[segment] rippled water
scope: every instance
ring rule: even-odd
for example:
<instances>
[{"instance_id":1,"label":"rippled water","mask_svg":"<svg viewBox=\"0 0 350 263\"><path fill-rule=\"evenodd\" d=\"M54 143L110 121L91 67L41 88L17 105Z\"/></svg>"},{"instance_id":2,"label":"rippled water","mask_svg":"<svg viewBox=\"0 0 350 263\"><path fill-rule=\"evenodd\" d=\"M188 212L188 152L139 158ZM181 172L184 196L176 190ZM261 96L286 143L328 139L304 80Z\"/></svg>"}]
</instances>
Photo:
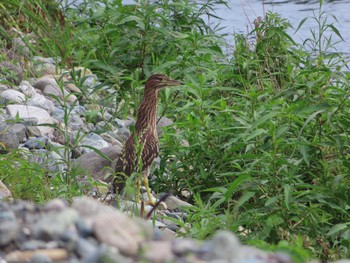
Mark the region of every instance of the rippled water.
<instances>
[{"instance_id":1,"label":"rippled water","mask_svg":"<svg viewBox=\"0 0 350 263\"><path fill-rule=\"evenodd\" d=\"M272 11L279 14L284 18L288 19L292 26L296 29L301 21L306 17L312 17L319 12L319 1L296 0L292 1L284 0L274 0L270 1L254 0L232 0L228 2L229 8L219 4L216 10L216 15L223 19L220 24L226 28L221 31L230 35L227 38L230 43L232 43L232 35L235 33L248 33L252 28L252 24L255 18L259 16L263 17L267 11ZM340 32L345 41L340 43L336 46L338 50L349 55L350 55L350 0L334 0L332 1L325 1L323 8L328 14L333 15L337 18L338 22L334 21L330 15L327 22L334 22L334 25ZM316 29L317 27L316 21L312 19L308 19L300 30L294 35L295 30L290 30L289 33L294 37L292 38L302 43L303 40L311 37L310 29ZM334 35L334 41L341 40ZM214 23L218 21L208 21Z\"/></svg>"}]
</instances>

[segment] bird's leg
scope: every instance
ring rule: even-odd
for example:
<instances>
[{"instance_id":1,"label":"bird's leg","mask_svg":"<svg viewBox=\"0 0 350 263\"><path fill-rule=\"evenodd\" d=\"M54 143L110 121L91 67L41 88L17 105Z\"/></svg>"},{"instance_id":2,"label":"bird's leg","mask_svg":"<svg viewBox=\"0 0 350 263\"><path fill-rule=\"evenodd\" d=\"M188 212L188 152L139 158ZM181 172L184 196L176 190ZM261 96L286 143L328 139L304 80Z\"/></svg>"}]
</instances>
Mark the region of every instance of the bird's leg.
<instances>
[{"instance_id":1,"label":"bird's leg","mask_svg":"<svg viewBox=\"0 0 350 263\"><path fill-rule=\"evenodd\" d=\"M155 204L154 200L153 199L149 185L148 177L149 173L149 169L146 169L148 170L142 172L143 179L143 183L146 189L147 194L148 198L148 204L154 206Z\"/></svg>"},{"instance_id":2,"label":"bird's leg","mask_svg":"<svg viewBox=\"0 0 350 263\"><path fill-rule=\"evenodd\" d=\"M152 194L151 194L149 186L148 177L144 177L143 179L145 187L147 192L148 198L149 199L148 203L153 206L155 205Z\"/></svg>"}]
</instances>

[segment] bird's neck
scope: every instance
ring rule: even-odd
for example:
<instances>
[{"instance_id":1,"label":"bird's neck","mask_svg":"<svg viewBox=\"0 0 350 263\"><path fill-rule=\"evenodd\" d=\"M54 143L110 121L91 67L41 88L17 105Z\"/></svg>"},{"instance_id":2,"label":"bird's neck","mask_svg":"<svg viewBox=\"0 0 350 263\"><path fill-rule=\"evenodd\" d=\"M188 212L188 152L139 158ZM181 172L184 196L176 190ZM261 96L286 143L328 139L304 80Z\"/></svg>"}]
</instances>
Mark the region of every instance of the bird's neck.
<instances>
[{"instance_id":1,"label":"bird's neck","mask_svg":"<svg viewBox=\"0 0 350 263\"><path fill-rule=\"evenodd\" d=\"M136 125L135 124L136 132L139 134L143 133L146 130L150 128L154 128L155 130L156 125L157 113L157 109L158 91L156 90L146 90L141 104L138 110Z\"/></svg>"}]
</instances>

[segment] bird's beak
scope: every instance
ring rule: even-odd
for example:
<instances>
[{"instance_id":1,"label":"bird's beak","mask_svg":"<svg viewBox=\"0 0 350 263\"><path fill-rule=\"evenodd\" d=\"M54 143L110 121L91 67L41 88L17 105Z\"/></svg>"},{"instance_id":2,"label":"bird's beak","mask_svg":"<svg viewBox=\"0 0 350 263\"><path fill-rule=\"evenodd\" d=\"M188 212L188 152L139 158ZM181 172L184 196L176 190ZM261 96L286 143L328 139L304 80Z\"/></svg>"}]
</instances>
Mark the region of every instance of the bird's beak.
<instances>
[{"instance_id":1,"label":"bird's beak","mask_svg":"<svg viewBox=\"0 0 350 263\"><path fill-rule=\"evenodd\" d=\"M180 81L172 79L168 79L170 80L166 80L166 86L177 86L184 85L184 83Z\"/></svg>"}]
</instances>

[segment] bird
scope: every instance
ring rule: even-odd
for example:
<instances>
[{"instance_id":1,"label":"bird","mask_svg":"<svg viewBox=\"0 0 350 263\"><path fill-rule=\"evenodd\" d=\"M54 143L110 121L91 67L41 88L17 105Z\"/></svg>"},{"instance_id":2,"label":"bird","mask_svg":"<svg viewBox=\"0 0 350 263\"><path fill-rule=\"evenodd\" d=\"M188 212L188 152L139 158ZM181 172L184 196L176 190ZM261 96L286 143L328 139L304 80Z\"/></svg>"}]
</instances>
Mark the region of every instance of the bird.
<instances>
[{"instance_id":1,"label":"bird","mask_svg":"<svg viewBox=\"0 0 350 263\"><path fill-rule=\"evenodd\" d=\"M134 173L142 174L142 180L147 192L148 202L151 205L155 205L149 186L148 177L152 163L159 154L159 141L156 128L157 118L158 92L163 88L183 85L184 83L180 81L172 79L166 75L162 74L153 74L146 80L143 99L138 109L137 117L134 130L130 135L126 141L121 154L116 163L115 170L116 176L113 183L113 188L114 192L118 191L119 194L125 186L125 180ZM137 188L136 197L136 202L140 202L140 186L141 188L140 176L136 176L136 184Z\"/></svg>"}]
</instances>

